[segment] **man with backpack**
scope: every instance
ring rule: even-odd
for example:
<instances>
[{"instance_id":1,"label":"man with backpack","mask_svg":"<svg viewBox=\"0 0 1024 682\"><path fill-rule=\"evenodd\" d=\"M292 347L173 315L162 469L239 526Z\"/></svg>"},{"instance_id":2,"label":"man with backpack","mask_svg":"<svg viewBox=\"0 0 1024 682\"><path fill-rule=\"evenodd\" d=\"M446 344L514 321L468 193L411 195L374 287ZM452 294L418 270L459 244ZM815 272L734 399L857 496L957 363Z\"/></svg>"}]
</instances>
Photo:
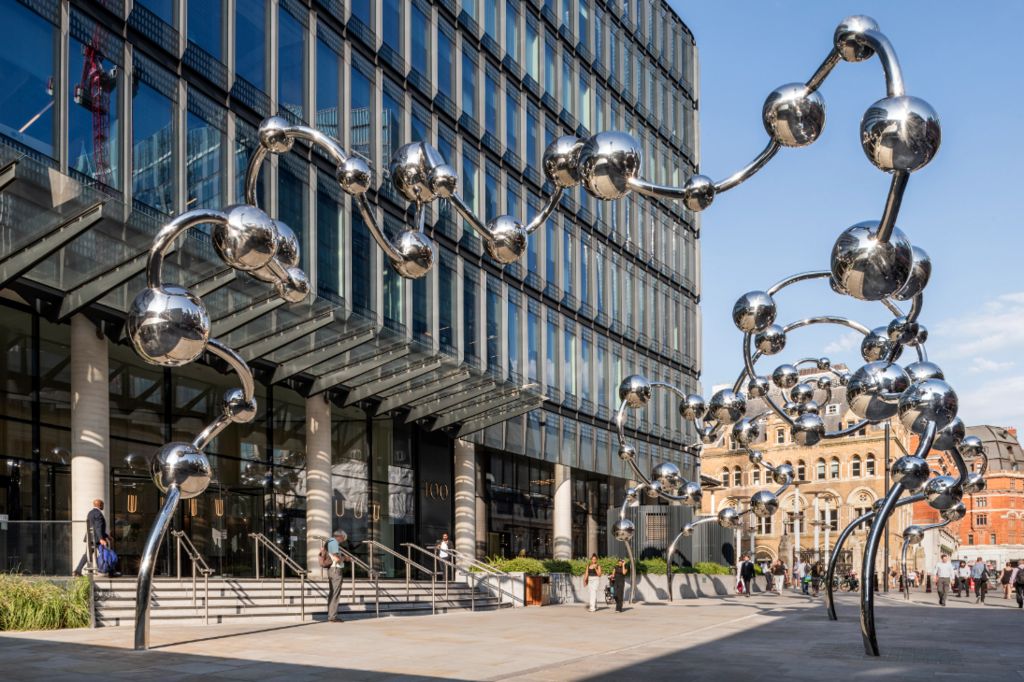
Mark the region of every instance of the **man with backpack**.
<instances>
[{"instance_id":1,"label":"man with backpack","mask_svg":"<svg viewBox=\"0 0 1024 682\"><path fill-rule=\"evenodd\" d=\"M74 576L81 576L83 568L87 565L101 573L113 573L116 569L116 555L114 555L114 566L107 571L103 570L97 566L99 558L99 548L104 547L109 548L110 544L105 517L103 513L104 503L101 499L94 499L93 507L88 513L86 519L86 532L84 540L87 544L87 551L81 558L73 573Z\"/></svg>"},{"instance_id":2,"label":"man with backpack","mask_svg":"<svg viewBox=\"0 0 1024 682\"><path fill-rule=\"evenodd\" d=\"M984 603L988 585L989 574L987 566L981 557L979 557L971 569L972 573L971 575L974 585L976 599L975 603Z\"/></svg>"},{"instance_id":3,"label":"man with backpack","mask_svg":"<svg viewBox=\"0 0 1024 682\"><path fill-rule=\"evenodd\" d=\"M343 622L338 616L337 611L343 584L343 569L344 559L340 549L347 539L347 534L342 529L337 529L330 540L321 548L318 558L321 567L328 569L329 587L329 592L327 612L327 622Z\"/></svg>"}]
</instances>

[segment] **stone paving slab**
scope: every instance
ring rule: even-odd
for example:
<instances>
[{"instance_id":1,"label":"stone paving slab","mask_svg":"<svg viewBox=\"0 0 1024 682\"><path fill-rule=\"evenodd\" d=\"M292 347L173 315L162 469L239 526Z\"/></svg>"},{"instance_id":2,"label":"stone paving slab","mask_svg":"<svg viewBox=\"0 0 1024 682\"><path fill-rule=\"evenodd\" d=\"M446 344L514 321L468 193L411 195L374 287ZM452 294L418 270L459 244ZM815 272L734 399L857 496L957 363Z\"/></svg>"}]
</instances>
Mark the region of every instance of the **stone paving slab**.
<instances>
[{"instance_id":1,"label":"stone paving slab","mask_svg":"<svg viewBox=\"0 0 1024 682\"><path fill-rule=\"evenodd\" d=\"M579 605L359 621L338 624L312 623L278 626L153 626L151 651L132 652L132 628L0 634L0 677L15 680L88 680L283 679L293 682L326 678L379 682L392 679L529 680L740 680L749 681L840 680L1001 680L1024 679L1024 647L1018 643L1024 614L1001 603L984 606L962 599L939 609L934 594L918 593L907 603L899 592L879 596L877 614L882 657L865 658L861 642L856 595L839 596L839 623L828 622L821 600L793 594L711 598L665 604L637 605L618 615L606 607L592 614Z\"/></svg>"}]
</instances>

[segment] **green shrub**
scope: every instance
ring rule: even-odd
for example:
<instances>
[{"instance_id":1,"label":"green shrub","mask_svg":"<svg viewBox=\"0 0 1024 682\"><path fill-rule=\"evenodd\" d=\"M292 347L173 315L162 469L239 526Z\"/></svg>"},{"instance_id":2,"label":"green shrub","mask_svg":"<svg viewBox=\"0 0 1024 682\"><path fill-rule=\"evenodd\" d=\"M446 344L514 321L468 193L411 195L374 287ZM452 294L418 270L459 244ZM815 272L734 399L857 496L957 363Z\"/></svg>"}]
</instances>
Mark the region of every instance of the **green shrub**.
<instances>
[{"instance_id":1,"label":"green shrub","mask_svg":"<svg viewBox=\"0 0 1024 682\"><path fill-rule=\"evenodd\" d=\"M570 560L543 560L521 557L507 559L500 557L490 557L485 562L504 572L521 572L531 575L558 573L569 573L575 576L583 576L589 563L589 558L578 558ZM690 574L699 573L709 575L727 575L731 573L730 567L712 562L702 562L693 567L682 567L674 564L672 569L674 574ZM636 567L636 574L665 575L668 569L664 558L655 557L638 561ZM617 556L598 557L598 562L602 570L602 574L606 576L612 573L619 559ZM625 567L629 570L628 559Z\"/></svg>"},{"instance_id":2,"label":"green shrub","mask_svg":"<svg viewBox=\"0 0 1024 682\"><path fill-rule=\"evenodd\" d=\"M89 610L88 605L89 585L87 577L57 583L47 580L12 574L0 574L0 630L45 630L86 627L89 622Z\"/></svg>"},{"instance_id":3,"label":"green shrub","mask_svg":"<svg viewBox=\"0 0 1024 682\"><path fill-rule=\"evenodd\" d=\"M729 566L727 566L713 562L698 562L694 567L697 573L708 575L726 575L731 574L732 570Z\"/></svg>"},{"instance_id":4,"label":"green shrub","mask_svg":"<svg viewBox=\"0 0 1024 682\"><path fill-rule=\"evenodd\" d=\"M486 560L486 563L501 571L508 573L519 572L529 575L539 575L548 572L545 568L544 564L541 560L524 557L516 557L508 559L501 557L491 557Z\"/></svg>"}]
</instances>

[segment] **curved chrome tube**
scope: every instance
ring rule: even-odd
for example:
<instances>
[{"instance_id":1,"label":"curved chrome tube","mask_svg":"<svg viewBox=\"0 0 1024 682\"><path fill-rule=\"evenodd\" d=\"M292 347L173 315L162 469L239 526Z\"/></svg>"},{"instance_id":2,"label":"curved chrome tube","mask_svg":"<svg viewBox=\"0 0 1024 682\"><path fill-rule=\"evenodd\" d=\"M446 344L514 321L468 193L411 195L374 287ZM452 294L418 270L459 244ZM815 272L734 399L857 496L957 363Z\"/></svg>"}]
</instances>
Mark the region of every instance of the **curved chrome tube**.
<instances>
[{"instance_id":1,"label":"curved chrome tube","mask_svg":"<svg viewBox=\"0 0 1024 682\"><path fill-rule=\"evenodd\" d=\"M902 483L896 482L889 490L877 515L877 519L870 530L863 558L861 575L862 581L860 598L861 616L861 631L866 655L879 656L874 617L874 584L876 572L875 567L878 547L888 518L895 507L895 503L904 490Z\"/></svg>"},{"instance_id":2,"label":"curved chrome tube","mask_svg":"<svg viewBox=\"0 0 1024 682\"><path fill-rule=\"evenodd\" d=\"M148 650L149 638L150 613L152 598L152 589L156 558L161 544L175 512L180 496L180 491L177 486L171 486L167 491L164 503L147 537L140 564L136 592L135 625L134 646L135 650Z\"/></svg>"},{"instance_id":3,"label":"curved chrome tube","mask_svg":"<svg viewBox=\"0 0 1024 682\"><path fill-rule=\"evenodd\" d=\"M904 535L901 553L901 582L902 582L904 598L909 601L910 595L907 565L907 553L912 540L912 536ZM953 519L948 519L938 523L925 525L920 527L919 531L923 533L929 530L945 527L951 523Z\"/></svg>"},{"instance_id":4,"label":"curved chrome tube","mask_svg":"<svg viewBox=\"0 0 1024 682\"><path fill-rule=\"evenodd\" d=\"M862 39L872 48L879 58L885 74L887 94L890 98L905 95L905 88L901 68L894 48L889 40L882 32L870 29L863 32Z\"/></svg>"},{"instance_id":5,"label":"curved chrome tube","mask_svg":"<svg viewBox=\"0 0 1024 682\"><path fill-rule=\"evenodd\" d=\"M167 252L178 237L188 230L201 224L216 223L224 224L227 220L227 216L224 212L210 209L195 209L186 212L174 218L159 230L150 248L147 263L147 286L151 288L158 288L163 286L163 275L162 266Z\"/></svg>"},{"instance_id":6,"label":"curved chrome tube","mask_svg":"<svg viewBox=\"0 0 1024 682\"><path fill-rule=\"evenodd\" d=\"M767 164L777 153L781 149L781 145L773 139L766 146L751 162L725 179L715 183L713 186L716 195L727 191L741 184L753 176Z\"/></svg>"},{"instance_id":7,"label":"curved chrome tube","mask_svg":"<svg viewBox=\"0 0 1024 682\"><path fill-rule=\"evenodd\" d=\"M908 171L893 171L892 179L881 219L875 235L878 242L883 243L888 242L896 225L897 218L903 197L910 175Z\"/></svg>"},{"instance_id":8,"label":"curved chrome tube","mask_svg":"<svg viewBox=\"0 0 1024 682\"><path fill-rule=\"evenodd\" d=\"M841 60L841 56L834 47L826 57L818 68L806 82L807 89L812 92L818 89L824 82L828 76Z\"/></svg>"},{"instance_id":9,"label":"curved chrome tube","mask_svg":"<svg viewBox=\"0 0 1024 682\"><path fill-rule=\"evenodd\" d=\"M554 191L548 198L545 204L537 215L524 226L525 230L528 235L532 234L549 219L551 215L557 207L560 201L564 191L561 186L557 186Z\"/></svg>"}]
</instances>

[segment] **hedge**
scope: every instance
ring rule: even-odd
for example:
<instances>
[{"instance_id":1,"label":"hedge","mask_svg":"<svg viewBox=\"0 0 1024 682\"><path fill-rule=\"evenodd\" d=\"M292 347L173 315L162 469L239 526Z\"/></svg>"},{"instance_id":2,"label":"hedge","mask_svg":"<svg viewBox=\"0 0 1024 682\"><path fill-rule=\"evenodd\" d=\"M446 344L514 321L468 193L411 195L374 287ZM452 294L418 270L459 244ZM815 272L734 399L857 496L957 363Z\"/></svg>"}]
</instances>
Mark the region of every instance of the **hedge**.
<instances>
[{"instance_id":1,"label":"hedge","mask_svg":"<svg viewBox=\"0 0 1024 682\"><path fill-rule=\"evenodd\" d=\"M46 630L87 627L89 623L88 592L90 586L86 577L57 582L14 574L0 574L0 631L27 630Z\"/></svg>"}]
</instances>

